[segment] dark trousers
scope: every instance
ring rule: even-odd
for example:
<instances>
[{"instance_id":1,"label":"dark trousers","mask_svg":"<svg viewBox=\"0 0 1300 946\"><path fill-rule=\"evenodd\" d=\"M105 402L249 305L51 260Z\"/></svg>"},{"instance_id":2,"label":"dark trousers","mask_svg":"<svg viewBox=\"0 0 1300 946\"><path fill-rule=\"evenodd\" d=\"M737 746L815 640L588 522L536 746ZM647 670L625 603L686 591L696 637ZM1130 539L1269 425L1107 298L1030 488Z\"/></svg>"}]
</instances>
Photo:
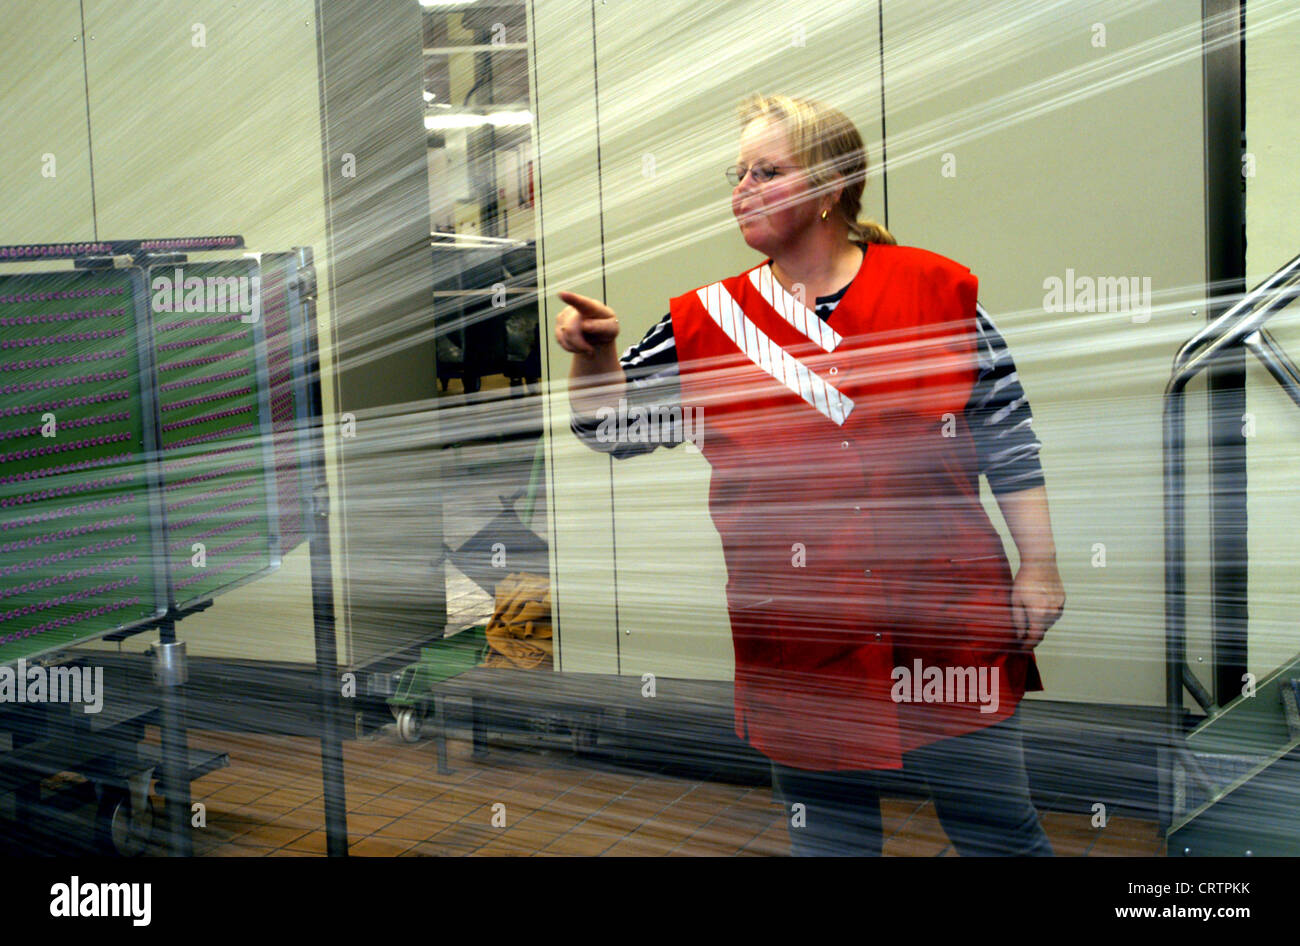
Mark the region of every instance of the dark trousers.
<instances>
[{"instance_id":1,"label":"dark trousers","mask_svg":"<svg viewBox=\"0 0 1300 946\"><path fill-rule=\"evenodd\" d=\"M1018 710L1006 721L917 749L904 755L904 773L928 784L939 821L959 854L963 856L1019 855L1052 856L1052 851L1029 795ZM870 771L807 771L772 763L774 797L784 805L793 856L880 856L883 843L880 804L880 774Z\"/></svg>"}]
</instances>

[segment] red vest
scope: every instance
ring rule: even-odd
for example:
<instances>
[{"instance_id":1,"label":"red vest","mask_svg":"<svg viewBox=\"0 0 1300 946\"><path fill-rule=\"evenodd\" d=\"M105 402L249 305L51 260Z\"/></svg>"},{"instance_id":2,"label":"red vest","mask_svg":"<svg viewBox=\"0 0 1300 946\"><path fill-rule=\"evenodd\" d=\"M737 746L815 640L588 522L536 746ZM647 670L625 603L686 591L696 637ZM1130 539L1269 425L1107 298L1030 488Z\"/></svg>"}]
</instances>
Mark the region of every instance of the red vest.
<instances>
[{"instance_id":1,"label":"red vest","mask_svg":"<svg viewBox=\"0 0 1300 946\"><path fill-rule=\"evenodd\" d=\"M774 761L814 770L899 768L902 752L1008 718L1026 689L1041 689L1032 654L1017 650L1009 603L1012 578L1001 540L980 502L977 457L964 412L976 379L975 329L976 277L947 258L914 248L871 244L858 274L828 320L822 321L771 278L770 263L671 300L671 314L680 368L683 407L699 410L701 448L712 467L710 510L721 538L729 575L727 594L735 654L736 733Z\"/></svg>"}]
</instances>

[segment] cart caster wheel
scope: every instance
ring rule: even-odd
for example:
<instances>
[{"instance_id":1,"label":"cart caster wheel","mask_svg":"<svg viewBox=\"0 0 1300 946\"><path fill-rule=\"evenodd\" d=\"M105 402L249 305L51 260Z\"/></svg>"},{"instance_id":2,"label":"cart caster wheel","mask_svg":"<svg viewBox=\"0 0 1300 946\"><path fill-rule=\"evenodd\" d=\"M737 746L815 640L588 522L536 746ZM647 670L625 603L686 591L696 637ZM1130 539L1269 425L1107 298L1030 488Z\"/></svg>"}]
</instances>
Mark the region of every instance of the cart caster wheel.
<instances>
[{"instance_id":1,"label":"cart caster wheel","mask_svg":"<svg viewBox=\"0 0 1300 946\"><path fill-rule=\"evenodd\" d=\"M421 734L423 720L415 708L404 708L397 714L396 721L397 732L403 741L410 743L418 742Z\"/></svg>"},{"instance_id":2,"label":"cart caster wheel","mask_svg":"<svg viewBox=\"0 0 1300 946\"><path fill-rule=\"evenodd\" d=\"M129 793L120 791L106 792L100 804L96 820L96 847L101 854L125 857L137 857L143 853L151 838L155 820L155 812L152 799L147 799L143 812L138 816L133 812Z\"/></svg>"}]
</instances>

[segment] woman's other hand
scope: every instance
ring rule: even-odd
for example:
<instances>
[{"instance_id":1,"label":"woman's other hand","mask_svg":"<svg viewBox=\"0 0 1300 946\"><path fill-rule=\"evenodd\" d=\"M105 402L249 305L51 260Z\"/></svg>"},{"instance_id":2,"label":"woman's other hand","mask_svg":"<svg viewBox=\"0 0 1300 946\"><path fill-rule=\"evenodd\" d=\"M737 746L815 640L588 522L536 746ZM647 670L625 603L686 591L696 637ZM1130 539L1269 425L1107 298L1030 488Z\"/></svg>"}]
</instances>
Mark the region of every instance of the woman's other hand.
<instances>
[{"instance_id":1,"label":"woman's other hand","mask_svg":"<svg viewBox=\"0 0 1300 946\"><path fill-rule=\"evenodd\" d=\"M1062 616L1065 599L1065 593L1054 557L1050 560L1033 560L1023 561L1015 577L1012 589L1012 614L1017 634L1024 649L1031 650L1039 644L1046 632Z\"/></svg>"},{"instance_id":2,"label":"woman's other hand","mask_svg":"<svg viewBox=\"0 0 1300 946\"><path fill-rule=\"evenodd\" d=\"M568 305L557 316L555 330L556 342L566 351L577 354L595 355L600 347L612 345L618 336L619 324L615 312L597 300L567 291L560 291L557 296Z\"/></svg>"},{"instance_id":3,"label":"woman's other hand","mask_svg":"<svg viewBox=\"0 0 1300 946\"><path fill-rule=\"evenodd\" d=\"M1014 579L1012 590L1012 610L1013 622L1022 647L1030 651L1040 643L1045 633L1061 615L1065 601L1065 594L1056 563L1056 550L1051 525L1045 485L1005 492L997 495L998 503L1016 544L1020 557L1020 567Z\"/></svg>"}]
</instances>

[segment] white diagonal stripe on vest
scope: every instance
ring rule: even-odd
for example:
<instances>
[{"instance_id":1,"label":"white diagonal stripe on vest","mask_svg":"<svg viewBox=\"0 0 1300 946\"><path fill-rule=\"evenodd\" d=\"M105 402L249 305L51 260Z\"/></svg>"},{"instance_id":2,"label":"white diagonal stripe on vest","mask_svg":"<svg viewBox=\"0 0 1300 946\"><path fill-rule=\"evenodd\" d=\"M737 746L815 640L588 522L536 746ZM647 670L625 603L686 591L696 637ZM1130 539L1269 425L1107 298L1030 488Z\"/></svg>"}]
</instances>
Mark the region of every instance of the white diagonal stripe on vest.
<instances>
[{"instance_id":1,"label":"white diagonal stripe on vest","mask_svg":"<svg viewBox=\"0 0 1300 946\"><path fill-rule=\"evenodd\" d=\"M808 403L838 426L842 426L854 407L852 401L772 340L748 317L721 283L714 283L698 290L697 295L712 319L754 364Z\"/></svg>"},{"instance_id":2,"label":"white diagonal stripe on vest","mask_svg":"<svg viewBox=\"0 0 1300 946\"><path fill-rule=\"evenodd\" d=\"M842 337L829 325L774 279L770 266L764 266L750 271L749 278L751 282L770 306L798 331L828 352L832 352L842 341Z\"/></svg>"}]
</instances>

